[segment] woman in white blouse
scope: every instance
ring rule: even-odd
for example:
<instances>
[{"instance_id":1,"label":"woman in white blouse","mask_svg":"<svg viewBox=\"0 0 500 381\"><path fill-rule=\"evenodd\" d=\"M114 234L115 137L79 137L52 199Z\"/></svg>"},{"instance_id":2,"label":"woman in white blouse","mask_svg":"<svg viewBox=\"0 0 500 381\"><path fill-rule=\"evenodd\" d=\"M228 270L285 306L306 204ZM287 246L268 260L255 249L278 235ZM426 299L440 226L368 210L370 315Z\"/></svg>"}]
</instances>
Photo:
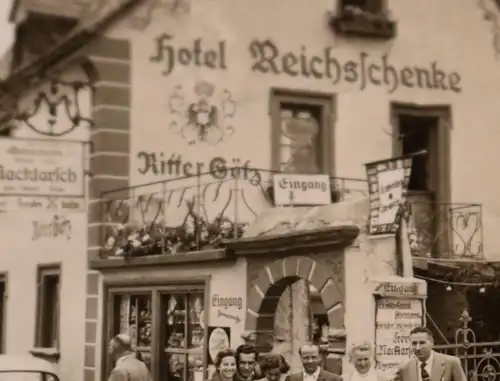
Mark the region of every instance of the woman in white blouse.
<instances>
[{"instance_id":1,"label":"woman in white blouse","mask_svg":"<svg viewBox=\"0 0 500 381\"><path fill-rule=\"evenodd\" d=\"M382 381L385 379L373 366L373 361L374 353L372 345L368 342L363 342L365 343L354 345L349 352L349 361L353 367L352 371L342 376L343 381Z\"/></svg>"}]
</instances>

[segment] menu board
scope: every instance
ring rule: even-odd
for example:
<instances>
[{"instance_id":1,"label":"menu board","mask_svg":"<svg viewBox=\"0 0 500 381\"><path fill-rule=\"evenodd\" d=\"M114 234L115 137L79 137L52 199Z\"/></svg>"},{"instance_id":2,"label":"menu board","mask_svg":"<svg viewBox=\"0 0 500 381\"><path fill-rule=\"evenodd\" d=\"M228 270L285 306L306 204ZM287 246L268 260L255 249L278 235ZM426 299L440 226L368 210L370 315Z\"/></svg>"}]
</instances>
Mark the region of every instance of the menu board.
<instances>
[{"instance_id":1,"label":"menu board","mask_svg":"<svg viewBox=\"0 0 500 381\"><path fill-rule=\"evenodd\" d=\"M411 353L410 348L410 332L413 328L424 325L424 317L423 300L415 298L379 298L376 302L375 335L376 352L375 356L376 364L376 368L381 371L392 373L396 370L397 366L409 358Z\"/></svg>"}]
</instances>

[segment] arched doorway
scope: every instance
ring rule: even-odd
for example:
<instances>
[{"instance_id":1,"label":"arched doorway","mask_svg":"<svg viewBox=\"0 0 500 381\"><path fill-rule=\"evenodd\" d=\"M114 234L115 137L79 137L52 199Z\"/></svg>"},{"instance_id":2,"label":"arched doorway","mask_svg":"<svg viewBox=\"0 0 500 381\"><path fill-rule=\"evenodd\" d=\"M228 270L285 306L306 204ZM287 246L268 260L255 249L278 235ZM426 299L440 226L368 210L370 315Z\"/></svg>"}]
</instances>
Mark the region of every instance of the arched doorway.
<instances>
[{"instance_id":1,"label":"arched doorway","mask_svg":"<svg viewBox=\"0 0 500 381\"><path fill-rule=\"evenodd\" d=\"M329 327L340 329L344 329L344 290L342 278L342 274L335 273L321 262L305 256L294 256L276 260L264 266L259 272L258 276L250 286L247 307L246 330L256 332L257 337L264 338L272 346L267 349L272 350L275 325L275 319L278 306L285 290L301 280L317 292L324 307Z\"/></svg>"}]
</instances>

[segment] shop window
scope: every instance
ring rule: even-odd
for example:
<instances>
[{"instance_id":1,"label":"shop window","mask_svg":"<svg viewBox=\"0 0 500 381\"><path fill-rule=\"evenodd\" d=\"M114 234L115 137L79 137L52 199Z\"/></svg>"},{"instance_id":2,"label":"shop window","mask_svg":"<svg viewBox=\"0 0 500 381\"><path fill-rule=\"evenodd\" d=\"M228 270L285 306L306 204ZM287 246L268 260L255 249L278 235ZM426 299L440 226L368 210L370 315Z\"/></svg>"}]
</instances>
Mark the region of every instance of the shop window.
<instances>
[{"instance_id":1,"label":"shop window","mask_svg":"<svg viewBox=\"0 0 500 381\"><path fill-rule=\"evenodd\" d=\"M141 353L143 359L150 369L154 380L171 381L198 381L206 378L204 371L207 366L205 355L204 297L203 286L183 290L180 286L174 290L159 288L128 292L112 291L112 316L110 331L111 335L106 340L119 333L125 333L131 336L133 343ZM107 373L112 369L113 364L108 360L107 367Z\"/></svg>"},{"instance_id":2,"label":"shop window","mask_svg":"<svg viewBox=\"0 0 500 381\"><path fill-rule=\"evenodd\" d=\"M134 347L140 352L145 363L150 365L151 361L152 309L152 303L151 294L134 294L130 295L117 295L114 302L115 314L114 335L121 333L125 333L130 335Z\"/></svg>"},{"instance_id":3,"label":"shop window","mask_svg":"<svg viewBox=\"0 0 500 381\"><path fill-rule=\"evenodd\" d=\"M38 268L37 285L37 322L35 346L42 348L58 348L59 340L59 316L60 312L59 305L60 279L60 266L54 266L48 267L42 266Z\"/></svg>"},{"instance_id":4,"label":"shop window","mask_svg":"<svg viewBox=\"0 0 500 381\"><path fill-rule=\"evenodd\" d=\"M333 123L331 119L333 101L331 97L299 94L275 91L272 95L271 103L272 111L272 145L273 165L275 169L285 172L308 174L330 173L333 154L330 149L333 145Z\"/></svg>"},{"instance_id":5,"label":"shop window","mask_svg":"<svg viewBox=\"0 0 500 381\"><path fill-rule=\"evenodd\" d=\"M161 373L161 379L172 381L194 381L203 380L204 376L203 370L204 368L204 334L203 323L201 322L203 307L203 295L199 294L162 295L162 305L161 307L162 315L166 317L166 324L163 325L162 340L162 346L164 350Z\"/></svg>"}]
</instances>

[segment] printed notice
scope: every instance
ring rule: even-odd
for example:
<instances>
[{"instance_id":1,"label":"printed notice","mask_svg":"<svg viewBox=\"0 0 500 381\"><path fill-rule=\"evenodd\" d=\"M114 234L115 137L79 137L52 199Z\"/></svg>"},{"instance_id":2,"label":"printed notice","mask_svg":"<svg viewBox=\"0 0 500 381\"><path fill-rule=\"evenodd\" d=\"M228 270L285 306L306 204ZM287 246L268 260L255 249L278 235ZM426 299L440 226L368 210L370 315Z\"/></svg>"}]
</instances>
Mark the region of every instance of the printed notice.
<instances>
[{"instance_id":1,"label":"printed notice","mask_svg":"<svg viewBox=\"0 0 500 381\"><path fill-rule=\"evenodd\" d=\"M375 333L376 355L376 366L380 371L389 372L394 372L396 367L410 357L410 331L414 328L423 325L423 305L421 299L385 298L377 300L376 309L376 322Z\"/></svg>"}]
</instances>

